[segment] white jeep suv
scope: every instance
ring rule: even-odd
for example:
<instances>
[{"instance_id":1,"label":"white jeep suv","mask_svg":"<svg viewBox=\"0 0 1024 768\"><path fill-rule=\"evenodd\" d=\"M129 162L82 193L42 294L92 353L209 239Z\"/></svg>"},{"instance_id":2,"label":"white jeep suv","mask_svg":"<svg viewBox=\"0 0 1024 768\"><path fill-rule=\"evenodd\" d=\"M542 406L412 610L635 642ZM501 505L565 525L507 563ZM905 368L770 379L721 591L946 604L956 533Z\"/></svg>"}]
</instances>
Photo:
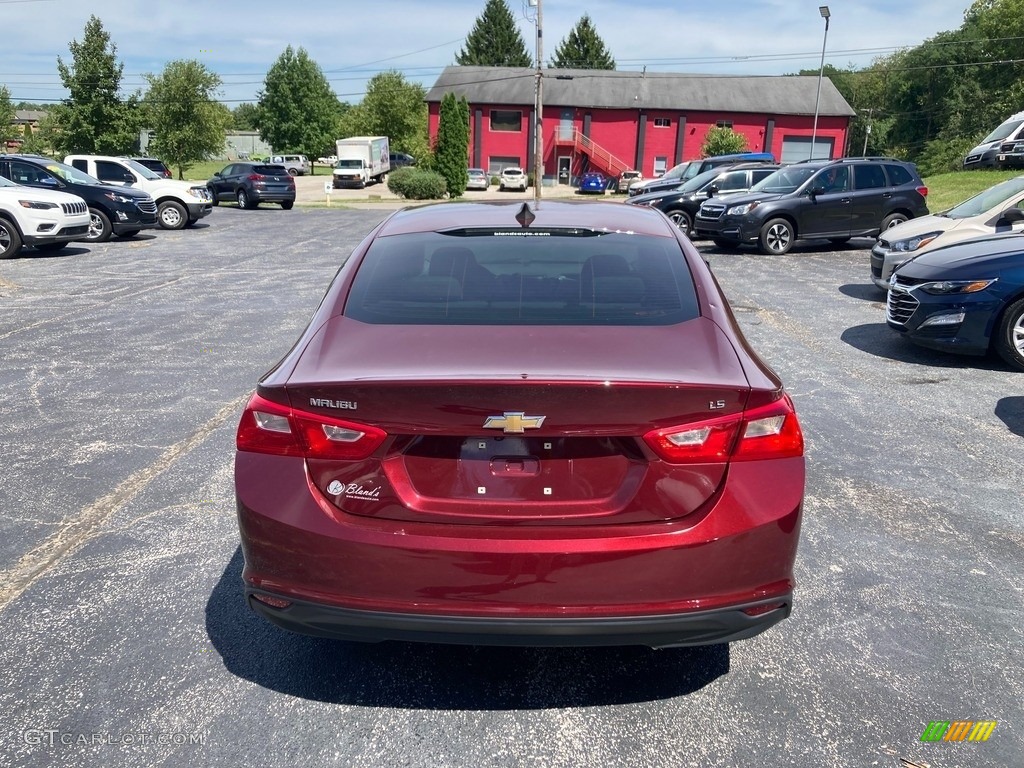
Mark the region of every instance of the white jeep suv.
<instances>
[{"instance_id":1,"label":"white jeep suv","mask_svg":"<svg viewBox=\"0 0 1024 768\"><path fill-rule=\"evenodd\" d=\"M80 197L62 192L23 186L0 176L0 259L16 257L23 246L32 246L42 251L53 251L60 250L72 241L85 239L88 233L90 217L87 205Z\"/></svg>"}]
</instances>

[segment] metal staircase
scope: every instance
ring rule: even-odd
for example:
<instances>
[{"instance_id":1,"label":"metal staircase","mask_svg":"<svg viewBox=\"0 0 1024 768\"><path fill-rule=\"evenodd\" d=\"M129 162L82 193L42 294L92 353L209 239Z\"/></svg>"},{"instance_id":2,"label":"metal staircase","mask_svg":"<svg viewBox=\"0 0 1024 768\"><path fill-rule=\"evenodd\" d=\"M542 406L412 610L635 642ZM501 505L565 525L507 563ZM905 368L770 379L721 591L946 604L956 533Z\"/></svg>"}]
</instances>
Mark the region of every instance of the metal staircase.
<instances>
[{"instance_id":1,"label":"metal staircase","mask_svg":"<svg viewBox=\"0 0 1024 768\"><path fill-rule=\"evenodd\" d=\"M575 152L587 155L590 159L590 165L595 170L599 170L613 178L618 178L623 171L632 169L633 165L618 158L583 134L579 129L573 129L571 134L567 131L556 130L556 142L560 145L571 144Z\"/></svg>"}]
</instances>

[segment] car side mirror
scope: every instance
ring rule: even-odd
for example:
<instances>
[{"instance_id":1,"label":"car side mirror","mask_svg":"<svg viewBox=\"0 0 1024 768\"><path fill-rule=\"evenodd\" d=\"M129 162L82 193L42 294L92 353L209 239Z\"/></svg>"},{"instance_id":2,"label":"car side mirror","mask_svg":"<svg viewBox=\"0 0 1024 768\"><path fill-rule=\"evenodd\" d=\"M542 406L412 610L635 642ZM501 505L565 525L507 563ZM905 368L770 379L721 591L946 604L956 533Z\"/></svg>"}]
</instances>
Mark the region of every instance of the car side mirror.
<instances>
[{"instance_id":1,"label":"car side mirror","mask_svg":"<svg viewBox=\"0 0 1024 768\"><path fill-rule=\"evenodd\" d=\"M816 196L820 195L825 194L826 190L822 187L814 187L809 190L809 196L812 200L816 198Z\"/></svg>"},{"instance_id":2,"label":"car side mirror","mask_svg":"<svg viewBox=\"0 0 1024 768\"><path fill-rule=\"evenodd\" d=\"M221 172L218 171L213 173L213 177L220 178L221 176Z\"/></svg>"},{"instance_id":3,"label":"car side mirror","mask_svg":"<svg viewBox=\"0 0 1024 768\"><path fill-rule=\"evenodd\" d=\"M37 182L43 186L55 188L59 188L61 184L57 179L51 176L42 176L38 178Z\"/></svg>"},{"instance_id":4,"label":"car side mirror","mask_svg":"<svg viewBox=\"0 0 1024 768\"><path fill-rule=\"evenodd\" d=\"M707 197L710 198L717 194L718 190L717 186L713 184L707 190Z\"/></svg>"},{"instance_id":5,"label":"car side mirror","mask_svg":"<svg viewBox=\"0 0 1024 768\"><path fill-rule=\"evenodd\" d=\"M1012 207L1003 212L1000 218L1000 223L1011 224L1020 221L1024 221L1024 209L1017 207Z\"/></svg>"},{"instance_id":6,"label":"car side mirror","mask_svg":"<svg viewBox=\"0 0 1024 768\"><path fill-rule=\"evenodd\" d=\"M125 172L121 180L128 186L132 186L137 180L133 174L129 172Z\"/></svg>"}]
</instances>

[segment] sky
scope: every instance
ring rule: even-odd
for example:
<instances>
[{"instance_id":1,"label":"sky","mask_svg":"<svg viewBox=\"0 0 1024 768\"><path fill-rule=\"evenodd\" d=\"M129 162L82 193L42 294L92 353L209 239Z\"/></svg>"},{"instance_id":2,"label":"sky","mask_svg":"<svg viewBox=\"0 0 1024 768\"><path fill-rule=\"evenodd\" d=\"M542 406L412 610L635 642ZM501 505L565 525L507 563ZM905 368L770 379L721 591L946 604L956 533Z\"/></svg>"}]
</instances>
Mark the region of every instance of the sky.
<instances>
[{"instance_id":1,"label":"sky","mask_svg":"<svg viewBox=\"0 0 1024 768\"><path fill-rule=\"evenodd\" d=\"M383 70L396 70L429 88L446 65L453 65L486 0L306 0L290 3L247 0L0 0L0 85L7 85L13 101L52 102L67 96L57 73L57 56L70 63L69 41L81 39L90 14L100 18L124 66L123 91L143 89L145 73L160 73L167 61L196 58L222 78L221 100L230 106L257 99L266 72L287 46L302 47L318 63L342 102L359 103L369 79ZM729 3L697 0L541 0L545 61L583 15L587 13L622 71L658 71L719 75L777 75L818 68L825 42L825 63L838 67L862 67L900 48L916 46L937 33L959 28L970 0L831 0L828 38L817 0L739 0ZM531 57L535 51L535 10L524 0L507 0Z\"/></svg>"}]
</instances>

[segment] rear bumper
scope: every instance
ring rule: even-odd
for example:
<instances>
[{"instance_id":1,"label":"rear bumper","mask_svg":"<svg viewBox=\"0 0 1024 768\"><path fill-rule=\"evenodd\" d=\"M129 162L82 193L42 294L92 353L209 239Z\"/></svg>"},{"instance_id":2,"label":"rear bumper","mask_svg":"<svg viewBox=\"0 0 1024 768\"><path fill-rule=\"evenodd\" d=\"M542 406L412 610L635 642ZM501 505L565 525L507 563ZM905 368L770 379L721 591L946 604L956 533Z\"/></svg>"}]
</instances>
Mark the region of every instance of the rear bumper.
<instances>
[{"instance_id":1,"label":"rear bumper","mask_svg":"<svg viewBox=\"0 0 1024 768\"><path fill-rule=\"evenodd\" d=\"M259 202L279 202L294 201L296 197L295 191L291 190L286 192L280 191L254 189L251 193L253 198Z\"/></svg>"},{"instance_id":2,"label":"rear bumper","mask_svg":"<svg viewBox=\"0 0 1024 768\"><path fill-rule=\"evenodd\" d=\"M803 458L734 463L719 493L696 512L678 520L628 525L479 525L409 522L347 514L333 506L309 481L303 459L238 452L235 464L237 508L245 565L243 577L248 595L265 594L293 601L285 610L249 602L274 623L295 631L360 640L400 639L521 645L693 645L743 639L766 629L790 613L794 564L799 534L804 477ZM778 606L754 617L742 610L767 603Z\"/></svg>"},{"instance_id":3,"label":"rear bumper","mask_svg":"<svg viewBox=\"0 0 1024 768\"><path fill-rule=\"evenodd\" d=\"M429 616L355 610L296 600L287 608L272 608L254 597L269 594L246 586L246 595L251 608L279 627L302 634L365 642L377 642L388 640L476 645L549 647L560 646L611 646L640 645L655 648L704 645L752 638L790 615L791 595L728 609L695 612L687 614L610 618L570 619L526 619L495 617ZM758 613L752 616L744 612L744 608Z\"/></svg>"}]
</instances>

